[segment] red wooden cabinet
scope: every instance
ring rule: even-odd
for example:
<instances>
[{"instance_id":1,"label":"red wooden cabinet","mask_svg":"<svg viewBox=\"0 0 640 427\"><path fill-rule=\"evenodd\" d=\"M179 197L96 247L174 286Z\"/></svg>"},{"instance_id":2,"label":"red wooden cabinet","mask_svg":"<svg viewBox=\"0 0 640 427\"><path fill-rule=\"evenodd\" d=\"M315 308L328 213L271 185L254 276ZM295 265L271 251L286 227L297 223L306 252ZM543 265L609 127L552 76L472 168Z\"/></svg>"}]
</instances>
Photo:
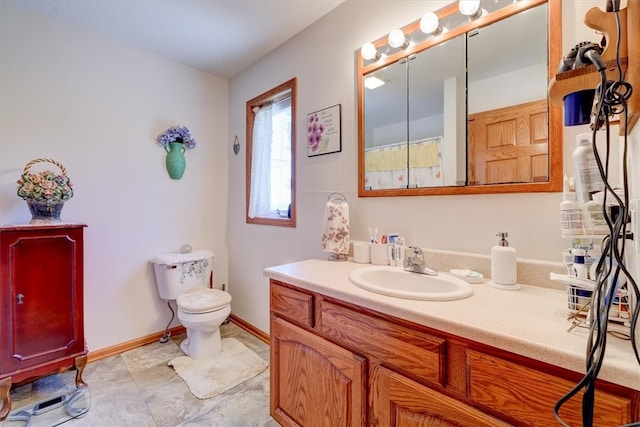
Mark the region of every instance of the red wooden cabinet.
<instances>
[{"instance_id":1,"label":"red wooden cabinet","mask_svg":"<svg viewBox=\"0 0 640 427\"><path fill-rule=\"evenodd\" d=\"M70 368L77 368L76 385L80 387L85 385L82 379L82 372L86 363L87 350L84 337L83 306L83 238L84 224L61 224L57 225L28 225L0 227L0 395L2 402L0 409L0 420L4 419L11 409L10 392L11 385L26 382Z\"/></svg>"}]
</instances>

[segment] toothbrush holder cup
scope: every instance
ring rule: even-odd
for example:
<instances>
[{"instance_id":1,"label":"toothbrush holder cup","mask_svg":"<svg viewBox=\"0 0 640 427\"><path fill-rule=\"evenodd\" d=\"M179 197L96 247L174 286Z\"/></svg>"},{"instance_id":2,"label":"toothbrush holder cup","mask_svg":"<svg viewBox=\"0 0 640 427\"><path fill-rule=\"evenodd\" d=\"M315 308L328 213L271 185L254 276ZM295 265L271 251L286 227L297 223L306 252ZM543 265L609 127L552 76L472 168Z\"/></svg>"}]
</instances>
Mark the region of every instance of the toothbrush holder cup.
<instances>
[{"instance_id":1,"label":"toothbrush holder cup","mask_svg":"<svg viewBox=\"0 0 640 427\"><path fill-rule=\"evenodd\" d=\"M358 263L362 263L366 264L371 262L371 244L367 242L354 242L353 246L353 250L354 262Z\"/></svg>"},{"instance_id":2,"label":"toothbrush holder cup","mask_svg":"<svg viewBox=\"0 0 640 427\"><path fill-rule=\"evenodd\" d=\"M389 265L388 248L387 250L388 244L371 244L371 263L377 265Z\"/></svg>"}]
</instances>

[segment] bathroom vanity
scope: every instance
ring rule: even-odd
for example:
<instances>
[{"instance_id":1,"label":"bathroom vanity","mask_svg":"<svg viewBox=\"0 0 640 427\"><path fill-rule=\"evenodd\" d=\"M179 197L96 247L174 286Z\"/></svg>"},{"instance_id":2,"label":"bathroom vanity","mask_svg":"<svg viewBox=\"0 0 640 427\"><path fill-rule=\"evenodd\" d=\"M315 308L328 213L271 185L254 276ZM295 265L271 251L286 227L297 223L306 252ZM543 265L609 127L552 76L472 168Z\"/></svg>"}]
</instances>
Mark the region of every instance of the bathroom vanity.
<instances>
[{"instance_id":1,"label":"bathroom vanity","mask_svg":"<svg viewBox=\"0 0 640 427\"><path fill-rule=\"evenodd\" d=\"M266 269L264 274L270 278L271 346L271 414L282 426L427 426L458 425L489 426L512 425L558 425L553 413L554 406L582 377L587 332L578 328L568 333L566 316L566 292L523 285L519 291L505 291L482 284L474 285L474 296L458 301L415 301L374 294L349 283L348 274L363 265L350 262L307 260ZM597 389L594 426L621 425L640 420L640 368L627 341L610 338ZM576 396L563 406L560 415L568 425L581 425L581 400Z\"/></svg>"},{"instance_id":2,"label":"bathroom vanity","mask_svg":"<svg viewBox=\"0 0 640 427\"><path fill-rule=\"evenodd\" d=\"M10 390L12 385L29 381L70 368L76 368L76 387L84 386L82 373L87 361L87 350L84 337L83 314L83 236L84 224L54 224L46 225L0 226L0 394L2 401L0 408L0 420L4 419L11 409Z\"/></svg>"}]
</instances>

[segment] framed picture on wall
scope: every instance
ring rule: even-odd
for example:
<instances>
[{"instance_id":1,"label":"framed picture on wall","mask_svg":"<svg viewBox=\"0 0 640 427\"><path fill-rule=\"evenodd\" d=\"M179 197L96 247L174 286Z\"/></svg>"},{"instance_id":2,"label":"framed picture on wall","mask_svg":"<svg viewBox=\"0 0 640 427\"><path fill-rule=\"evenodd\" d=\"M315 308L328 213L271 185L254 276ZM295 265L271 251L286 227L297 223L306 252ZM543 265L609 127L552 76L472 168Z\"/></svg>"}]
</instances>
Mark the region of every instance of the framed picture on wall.
<instances>
[{"instance_id":1,"label":"framed picture on wall","mask_svg":"<svg viewBox=\"0 0 640 427\"><path fill-rule=\"evenodd\" d=\"M309 157L333 153L341 151L341 103L309 114L307 122L308 130L307 140L308 154Z\"/></svg>"}]
</instances>

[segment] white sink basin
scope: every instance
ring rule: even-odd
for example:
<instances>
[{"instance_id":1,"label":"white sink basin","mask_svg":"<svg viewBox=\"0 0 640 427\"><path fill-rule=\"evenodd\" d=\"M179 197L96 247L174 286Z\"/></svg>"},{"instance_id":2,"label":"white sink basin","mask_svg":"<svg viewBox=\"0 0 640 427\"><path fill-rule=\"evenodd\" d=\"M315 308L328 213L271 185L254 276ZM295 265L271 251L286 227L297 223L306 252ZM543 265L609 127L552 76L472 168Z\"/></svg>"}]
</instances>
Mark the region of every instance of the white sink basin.
<instances>
[{"instance_id":1,"label":"white sink basin","mask_svg":"<svg viewBox=\"0 0 640 427\"><path fill-rule=\"evenodd\" d=\"M349 280L358 287L375 293L408 299L421 300L447 301L467 298L473 294L473 289L470 284L461 279L445 273L440 273L436 276L432 276L405 271L396 267L374 266L361 268L350 273Z\"/></svg>"}]
</instances>

